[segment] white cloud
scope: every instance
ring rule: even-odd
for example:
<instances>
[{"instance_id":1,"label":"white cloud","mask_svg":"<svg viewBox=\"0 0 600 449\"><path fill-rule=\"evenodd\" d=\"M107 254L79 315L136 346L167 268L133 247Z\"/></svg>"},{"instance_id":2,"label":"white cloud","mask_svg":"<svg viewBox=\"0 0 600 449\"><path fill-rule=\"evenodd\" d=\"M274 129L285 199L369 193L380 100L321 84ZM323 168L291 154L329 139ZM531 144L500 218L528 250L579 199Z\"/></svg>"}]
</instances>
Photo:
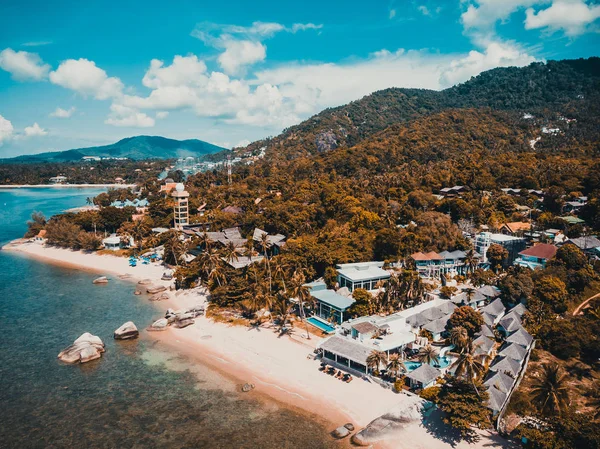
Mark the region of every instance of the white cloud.
<instances>
[{"instance_id":1,"label":"white cloud","mask_svg":"<svg viewBox=\"0 0 600 449\"><path fill-rule=\"evenodd\" d=\"M223 43L225 51L218 56L217 60L222 69L229 75L241 74L246 66L265 60L266 56L266 48L262 43L245 40L228 40Z\"/></svg>"},{"instance_id":2,"label":"white cloud","mask_svg":"<svg viewBox=\"0 0 600 449\"><path fill-rule=\"evenodd\" d=\"M430 16L431 14L431 13L428 8L424 5L420 5L417 9L424 15L426 16Z\"/></svg>"},{"instance_id":3,"label":"white cloud","mask_svg":"<svg viewBox=\"0 0 600 449\"><path fill-rule=\"evenodd\" d=\"M555 0L550 7L543 9L536 13L531 7L526 12L525 29L533 29L546 28L551 31L564 30L565 35L572 37L579 35L585 32L588 25L600 17L600 5L587 4L582 0Z\"/></svg>"},{"instance_id":4,"label":"white cloud","mask_svg":"<svg viewBox=\"0 0 600 449\"><path fill-rule=\"evenodd\" d=\"M206 73L207 69L206 64L194 55L190 55L185 57L177 55L170 66L165 67L164 62L156 59L151 60L151 64L142 81L143 85L149 88L158 88L168 86L190 85L191 86L201 84L206 78Z\"/></svg>"},{"instance_id":5,"label":"white cloud","mask_svg":"<svg viewBox=\"0 0 600 449\"><path fill-rule=\"evenodd\" d=\"M465 57L453 60L447 68L443 70L440 80L443 86L450 86L467 80L483 71L497 67L518 66L524 66L536 61L535 57L528 54L512 43L494 42L488 45L484 52L472 51Z\"/></svg>"},{"instance_id":6,"label":"white cloud","mask_svg":"<svg viewBox=\"0 0 600 449\"><path fill-rule=\"evenodd\" d=\"M12 123L7 119L0 115L0 146L2 146L4 142L10 140L13 136L14 129Z\"/></svg>"},{"instance_id":7,"label":"white cloud","mask_svg":"<svg viewBox=\"0 0 600 449\"><path fill-rule=\"evenodd\" d=\"M393 19L396 15L396 10L394 9L390 9L389 12L389 19Z\"/></svg>"},{"instance_id":8,"label":"white cloud","mask_svg":"<svg viewBox=\"0 0 600 449\"><path fill-rule=\"evenodd\" d=\"M56 71L50 72L50 81L54 84L73 90L85 96L91 96L101 100L120 96L123 89L123 84L118 77L108 77L105 71L96 66L95 62L82 58L78 60L70 59L65 61L60 64Z\"/></svg>"},{"instance_id":9,"label":"white cloud","mask_svg":"<svg viewBox=\"0 0 600 449\"><path fill-rule=\"evenodd\" d=\"M9 48L5 48L0 54L0 68L10 73L13 79L20 81L34 80L35 81L46 78L50 69L49 65L44 63L38 54L24 51L15 51Z\"/></svg>"},{"instance_id":10,"label":"white cloud","mask_svg":"<svg viewBox=\"0 0 600 449\"><path fill-rule=\"evenodd\" d=\"M58 107L48 116L55 118L70 118L76 110L76 108L72 107L68 109L65 109Z\"/></svg>"},{"instance_id":11,"label":"white cloud","mask_svg":"<svg viewBox=\"0 0 600 449\"><path fill-rule=\"evenodd\" d=\"M52 41L33 41L29 42L26 42L22 44L22 46L29 47L33 47L44 46L49 45L53 43Z\"/></svg>"},{"instance_id":12,"label":"white cloud","mask_svg":"<svg viewBox=\"0 0 600 449\"><path fill-rule=\"evenodd\" d=\"M156 119L165 119L167 116L168 118L169 112L167 111L158 111L155 115Z\"/></svg>"},{"instance_id":13,"label":"white cloud","mask_svg":"<svg viewBox=\"0 0 600 449\"><path fill-rule=\"evenodd\" d=\"M300 23L297 23L293 24L290 30L293 34L299 31L312 30L318 30L323 28L323 25L321 24L308 23L304 24Z\"/></svg>"},{"instance_id":14,"label":"white cloud","mask_svg":"<svg viewBox=\"0 0 600 449\"><path fill-rule=\"evenodd\" d=\"M47 130L44 129L39 126L37 122L30 126L24 128L24 133L23 135L25 138L32 137L44 136L48 134Z\"/></svg>"},{"instance_id":15,"label":"white cloud","mask_svg":"<svg viewBox=\"0 0 600 449\"><path fill-rule=\"evenodd\" d=\"M518 10L537 4L548 2L550 0L473 0L468 2L467 10L461 16L461 21L466 29L489 29L493 27L497 21L506 21L512 14Z\"/></svg>"},{"instance_id":16,"label":"white cloud","mask_svg":"<svg viewBox=\"0 0 600 449\"><path fill-rule=\"evenodd\" d=\"M144 113L140 112L136 109L113 103L111 106L111 112L109 116L105 121L105 124L121 127L133 127L142 128L153 127L155 124L155 120Z\"/></svg>"}]
</instances>

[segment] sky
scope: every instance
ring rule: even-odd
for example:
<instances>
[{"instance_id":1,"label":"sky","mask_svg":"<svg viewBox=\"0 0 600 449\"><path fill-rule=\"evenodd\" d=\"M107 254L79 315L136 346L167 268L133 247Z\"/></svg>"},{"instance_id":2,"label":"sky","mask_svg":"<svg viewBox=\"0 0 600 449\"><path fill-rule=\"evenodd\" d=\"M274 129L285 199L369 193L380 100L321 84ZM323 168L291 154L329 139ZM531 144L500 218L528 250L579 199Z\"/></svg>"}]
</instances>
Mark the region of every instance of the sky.
<instances>
[{"instance_id":1,"label":"sky","mask_svg":"<svg viewBox=\"0 0 600 449\"><path fill-rule=\"evenodd\" d=\"M232 1L222 2L134 0L128 2L64 0L60 2L3 0L0 5L0 158L106 144L134 135L158 135L178 139L196 138L229 148L274 135L328 107L341 105L388 87L441 89L465 81L483 71L502 66L524 66L536 61L600 56L600 4L598 0L374 0Z\"/></svg>"}]
</instances>

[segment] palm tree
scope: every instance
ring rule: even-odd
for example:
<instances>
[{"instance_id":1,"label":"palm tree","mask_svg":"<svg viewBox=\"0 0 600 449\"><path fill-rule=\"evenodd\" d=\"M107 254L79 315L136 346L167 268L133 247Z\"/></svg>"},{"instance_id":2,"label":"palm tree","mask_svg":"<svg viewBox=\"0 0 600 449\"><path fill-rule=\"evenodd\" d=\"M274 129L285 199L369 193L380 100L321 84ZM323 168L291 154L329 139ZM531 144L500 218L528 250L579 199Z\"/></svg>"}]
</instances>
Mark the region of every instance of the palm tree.
<instances>
[{"instance_id":1,"label":"palm tree","mask_svg":"<svg viewBox=\"0 0 600 449\"><path fill-rule=\"evenodd\" d=\"M274 277L276 278L278 275L281 280L283 285L284 292L286 292L287 291L286 282L285 283L286 277L286 271L287 267L284 263L281 258L281 256L278 256L273 259L274 265Z\"/></svg>"},{"instance_id":2,"label":"palm tree","mask_svg":"<svg viewBox=\"0 0 600 449\"><path fill-rule=\"evenodd\" d=\"M569 405L569 398L566 372L562 371L558 364L543 364L541 373L538 378L532 383L531 390L531 395L532 401L543 415L547 416L560 415Z\"/></svg>"},{"instance_id":3,"label":"palm tree","mask_svg":"<svg viewBox=\"0 0 600 449\"><path fill-rule=\"evenodd\" d=\"M199 242L205 251L209 249L210 249L212 241L211 240L206 232L204 232L200 235L199 240Z\"/></svg>"},{"instance_id":4,"label":"palm tree","mask_svg":"<svg viewBox=\"0 0 600 449\"><path fill-rule=\"evenodd\" d=\"M430 364L430 365L439 363L439 354L437 350L430 345L428 345L420 349L417 355L418 360L422 363Z\"/></svg>"},{"instance_id":5,"label":"palm tree","mask_svg":"<svg viewBox=\"0 0 600 449\"><path fill-rule=\"evenodd\" d=\"M405 366L400 357L399 354L393 354L389 356L387 365L387 369L390 374L396 377L401 373L405 372L406 370Z\"/></svg>"},{"instance_id":6,"label":"palm tree","mask_svg":"<svg viewBox=\"0 0 600 449\"><path fill-rule=\"evenodd\" d=\"M459 352L468 346L469 342L468 332L465 328L461 326L457 326L450 330L450 335L449 339L452 344L456 347Z\"/></svg>"},{"instance_id":7,"label":"palm tree","mask_svg":"<svg viewBox=\"0 0 600 449\"><path fill-rule=\"evenodd\" d=\"M260 237L260 243L259 241L260 246L263 251L268 272L269 280L269 287L271 290L272 286L271 284L272 276L271 269L268 254L268 248L270 247L270 243L268 239L268 234L265 232L263 232Z\"/></svg>"},{"instance_id":8,"label":"palm tree","mask_svg":"<svg viewBox=\"0 0 600 449\"><path fill-rule=\"evenodd\" d=\"M476 349L480 346L469 343L460 353L456 361L452 365L455 369L454 373L456 377L462 377L472 382L477 394L479 394L476 387L475 382L476 379L480 379L483 375L485 368L483 361L484 357L476 354Z\"/></svg>"},{"instance_id":9,"label":"palm tree","mask_svg":"<svg viewBox=\"0 0 600 449\"><path fill-rule=\"evenodd\" d=\"M227 283L227 280L221 264L217 263L211 270L208 276L209 281L216 281L219 286L221 286Z\"/></svg>"},{"instance_id":10,"label":"palm tree","mask_svg":"<svg viewBox=\"0 0 600 449\"><path fill-rule=\"evenodd\" d=\"M305 286L305 278L303 274L297 271L293 274L291 282L292 284L290 294L293 297L298 299L299 303L299 309L302 321L304 321L307 335L307 339L310 339L310 335L306 318L304 310L304 306L305 302L309 301L311 297L309 288Z\"/></svg>"},{"instance_id":11,"label":"palm tree","mask_svg":"<svg viewBox=\"0 0 600 449\"><path fill-rule=\"evenodd\" d=\"M233 241L228 241L223 250L222 253L223 256L226 261L231 264L239 259L239 251L237 247L235 245Z\"/></svg>"},{"instance_id":12,"label":"palm tree","mask_svg":"<svg viewBox=\"0 0 600 449\"><path fill-rule=\"evenodd\" d=\"M470 287L463 289L463 291L465 294L467 298L467 302L470 303L476 291L474 288Z\"/></svg>"},{"instance_id":13,"label":"palm tree","mask_svg":"<svg viewBox=\"0 0 600 449\"><path fill-rule=\"evenodd\" d=\"M278 292L273 303L273 310L276 316L279 323L279 330L281 334L283 332L289 320L289 316L291 312L291 305L286 295L281 292ZM289 325L292 325L291 321Z\"/></svg>"},{"instance_id":14,"label":"palm tree","mask_svg":"<svg viewBox=\"0 0 600 449\"><path fill-rule=\"evenodd\" d=\"M374 371L378 371L380 366L383 365L385 366L387 363L387 355L384 351L373 350L369 355L366 360L367 364L367 367Z\"/></svg>"},{"instance_id":15,"label":"palm tree","mask_svg":"<svg viewBox=\"0 0 600 449\"><path fill-rule=\"evenodd\" d=\"M421 278L416 271L410 270L404 270L401 274L399 281L398 293L400 297L404 299L406 303L414 304L419 302L424 293L424 285Z\"/></svg>"},{"instance_id":16,"label":"palm tree","mask_svg":"<svg viewBox=\"0 0 600 449\"><path fill-rule=\"evenodd\" d=\"M585 308L583 311L585 316L586 316L593 319L600 320L600 306L597 306L593 307L592 306Z\"/></svg>"},{"instance_id":17,"label":"palm tree","mask_svg":"<svg viewBox=\"0 0 600 449\"><path fill-rule=\"evenodd\" d=\"M200 255L200 264L201 270L205 273L208 278L215 267L221 263L221 259L218 251L214 248L209 248Z\"/></svg>"},{"instance_id":18,"label":"palm tree","mask_svg":"<svg viewBox=\"0 0 600 449\"><path fill-rule=\"evenodd\" d=\"M185 260L185 256L187 251L187 245L180 238L178 232L172 232L165 243L165 256L168 254L173 257L174 262L178 266L180 260Z\"/></svg>"},{"instance_id":19,"label":"palm tree","mask_svg":"<svg viewBox=\"0 0 600 449\"><path fill-rule=\"evenodd\" d=\"M465 259L465 264L467 268L467 273L475 271L479 263L479 259L478 259L474 250L470 249L466 254Z\"/></svg>"}]
</instances>

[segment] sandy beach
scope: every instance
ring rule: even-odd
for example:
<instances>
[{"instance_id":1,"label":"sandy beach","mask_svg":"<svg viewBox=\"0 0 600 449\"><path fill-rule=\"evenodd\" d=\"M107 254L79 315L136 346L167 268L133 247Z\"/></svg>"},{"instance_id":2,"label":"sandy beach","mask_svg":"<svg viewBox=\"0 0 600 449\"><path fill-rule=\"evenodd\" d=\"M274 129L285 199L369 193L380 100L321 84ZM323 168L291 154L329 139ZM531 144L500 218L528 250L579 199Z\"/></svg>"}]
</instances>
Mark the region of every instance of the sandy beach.
<instances>
[{"instance_id":1,"label":"sandy beach","mask_svg":"<svg viewBox=\"0 0 600 449\"><path fill-rule=\"evenodd\" d=\"M307 358L322 339L314 336L308 341L303 326L297 324L291 336L280 337L268 323L259 328L251 328L215 322L200 316L193 325L183 329L170 328L164 332L149 333L154 338L193 360L198 360L241 382L255 383L256 389L249 394L264 394L291 406L317 415L332 423L332 429L350 421L358 430L397 406L422 400L415 395L404 393L398 394L369 381L356 378L349 384L318 371L319 361ZM168 285L172 282L159 281L165 268L157 264L139 265L134 268L130 267L126 258L107 255L100 255L49 247L36 243L21 243L13 242L3 248L50 263L72 268L92 271L99 274L130 275L129 280L152 279L154 284ZM430 426L417 424L406 427L381 443L386 447L420 449L508 447L508 442L493 432L481 431L479 441L473 444L441 438ZM155 302L162 315L167 308L184 309L206 302L203 288L185 291L171 292L171 300Z\"/></svg>"}]
</instances>

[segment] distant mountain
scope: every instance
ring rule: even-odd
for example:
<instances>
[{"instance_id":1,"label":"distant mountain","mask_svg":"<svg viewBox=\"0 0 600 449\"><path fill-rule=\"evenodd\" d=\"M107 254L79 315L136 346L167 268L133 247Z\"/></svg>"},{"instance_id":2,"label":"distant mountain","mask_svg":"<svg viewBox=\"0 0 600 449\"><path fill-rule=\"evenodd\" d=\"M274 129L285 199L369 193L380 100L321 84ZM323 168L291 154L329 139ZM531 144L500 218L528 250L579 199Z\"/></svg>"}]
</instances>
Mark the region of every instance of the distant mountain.
<instances>
[{"instance_id":1,"label":"distant mountain","mask_svg":"<svg viewBox=\"0 0 600 449\"><path fill-rule=\"evenodd\" d=\"M493 69L482 73L466 82L441 91L417 89L392 88L379 91L343 106L327 109L299 124L286 129L278 136L258 141L235 151L239 153L256 152L264 146L270 156L289 160L301 156L318 153L339 148L348 148L357 144L394 124L407 122L446 110L460 108L490 108L494 110L531 112L594 109L600 104L600 58L595 57L587 59L550 61L544 63L536 63L520 68L513 67Z\"/></svg>"},{"instance_id":2,"label":"distant mountain","mask_svg":"<svg viewBox=\"0 0 600 449\"><path fill-rule=\"evenodd\" d=\"M199 157L220 152L227 149L196 139L192 139L179 141L158 136L136 136L123 139L113 144L109 145L61 151L19 156L14 158L0 160L0 163L24 163L47 162L72 162L81 160L85 156L90 156L134 159L132 160L153 159L168 159L191 156Z\"/></svg>"}]
</instances>

